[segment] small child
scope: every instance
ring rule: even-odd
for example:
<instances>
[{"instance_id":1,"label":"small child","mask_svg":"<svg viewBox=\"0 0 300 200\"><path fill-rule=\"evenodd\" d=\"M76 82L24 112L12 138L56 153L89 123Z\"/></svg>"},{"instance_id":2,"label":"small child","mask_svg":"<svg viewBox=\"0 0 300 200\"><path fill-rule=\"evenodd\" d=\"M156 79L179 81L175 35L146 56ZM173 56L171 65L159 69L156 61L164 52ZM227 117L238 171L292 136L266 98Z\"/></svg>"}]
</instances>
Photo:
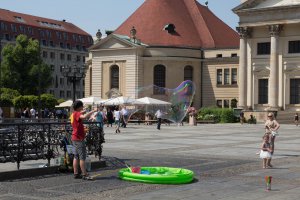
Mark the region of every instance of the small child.
<instances>
[{"instance_id":1,"label":"small child","mask_svg":"<svg viewBox=\"0 0 300 200\"><path fill-rule=\"evenodd\" d=\"M271 152L272 152L271 146L269 142L269 134L271 133L266 133L263 137L263 142L261 147L260 158L264 159L263 160L263 168L267 168L268 167L267 164L271 158L272 156Z\"/></svg>"}]
</instances>

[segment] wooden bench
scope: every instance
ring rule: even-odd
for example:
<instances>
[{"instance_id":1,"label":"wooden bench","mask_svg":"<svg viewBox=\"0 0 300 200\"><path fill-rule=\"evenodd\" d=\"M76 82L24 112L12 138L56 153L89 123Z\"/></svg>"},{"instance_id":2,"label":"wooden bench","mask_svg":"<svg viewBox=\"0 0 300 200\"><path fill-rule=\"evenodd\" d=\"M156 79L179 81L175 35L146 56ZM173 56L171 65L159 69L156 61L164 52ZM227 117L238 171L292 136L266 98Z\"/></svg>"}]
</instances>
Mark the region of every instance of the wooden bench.
<instances>
[{"instance_id":1,"label":"wooden bench","mask_svg":"<svg viewBox=\"0 0 300 200\"><path fill-rule=\"evenodd\" d=\"M201 124L215 124L215 120L198 120L196 121L198 125L198 123Z\"/></svg>"}]
</instances>

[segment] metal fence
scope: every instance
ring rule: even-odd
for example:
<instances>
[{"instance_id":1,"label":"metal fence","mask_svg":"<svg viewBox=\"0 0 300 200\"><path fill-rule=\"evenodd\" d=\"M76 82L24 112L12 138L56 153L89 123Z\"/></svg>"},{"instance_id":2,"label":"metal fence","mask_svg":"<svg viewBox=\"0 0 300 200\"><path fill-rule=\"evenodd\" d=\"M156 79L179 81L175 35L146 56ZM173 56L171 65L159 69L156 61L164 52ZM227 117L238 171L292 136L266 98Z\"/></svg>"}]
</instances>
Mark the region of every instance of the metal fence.
<instances>
[{"instance_id":1,"label":"metal fence","mask_svg":"<svg viewBox=\"0 0 300 200\"><path fill-rule=\"evenodd\" d=\"M16 162L18 170L22 161L30 160L47 159L50 167L50 161L60 152L67 150L63 144L64 139L70 137L72 133L72 128L69 121L61 122L39 122L23 121L16 123L0 123L0 163L11 162ZM88 129L86 140L87 148L89 154L95 154L100 160L102 153L102 144L105 142L103 129L94 122L84 122L84 124Z\"/></svg>"}]
</instances>

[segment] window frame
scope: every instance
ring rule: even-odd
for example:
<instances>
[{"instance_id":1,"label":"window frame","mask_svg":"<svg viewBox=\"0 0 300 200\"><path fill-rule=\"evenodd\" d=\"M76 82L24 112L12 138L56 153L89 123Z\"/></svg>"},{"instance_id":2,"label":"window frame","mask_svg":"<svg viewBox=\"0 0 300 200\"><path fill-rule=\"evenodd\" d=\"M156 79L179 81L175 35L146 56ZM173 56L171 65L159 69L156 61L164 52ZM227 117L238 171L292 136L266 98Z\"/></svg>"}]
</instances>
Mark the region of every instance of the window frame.
<instances>
[{"instance_id":1,"label":"window frame","mask_svg":"<svg viewBox=\"0 0 300 200\"><path fill-rule=\"evenodd\" d=\"M153 94L158 95L164 95L165 93L165 91L164 90L160 90L159 87L161 88L165 88L166 86L166 68L165 66L161 64L158 64L154 66L153 71L153 84L157 87L153 87Z\"/></svg>"}]
</instances>

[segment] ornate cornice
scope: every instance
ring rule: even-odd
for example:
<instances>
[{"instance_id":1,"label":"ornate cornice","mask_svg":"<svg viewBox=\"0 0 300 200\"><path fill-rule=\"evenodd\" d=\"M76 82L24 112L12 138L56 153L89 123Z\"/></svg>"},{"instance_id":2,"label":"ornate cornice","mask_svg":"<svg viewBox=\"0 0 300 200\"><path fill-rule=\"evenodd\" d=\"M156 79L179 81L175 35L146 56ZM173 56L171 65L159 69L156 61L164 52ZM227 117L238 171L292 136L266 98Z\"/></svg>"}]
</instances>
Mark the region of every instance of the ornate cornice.
<instances>
[{"instance_id":1,"label":"ornate cornice","mask_svg":"<svg viewBox=\"0 0 300 200\"><path fill-rule=\"evenodd\" d=\"M279 24L275 24L277 25L270 25L268 26L270 35L273 36L278 36L282 30L283 29L283 25Z\"/></svg>"},{"instance_id":2,"label":"ornate cornice","mask_svg":"<svg viewBox=\"0 0 300 200\"><path fill-rule=\"evenodd\" d=\"M236 27L236 29L239 34L240 38L244 39L247 38L251 37L251 35L252 29L249 27Z\"/></svg>"}]
</instances>

